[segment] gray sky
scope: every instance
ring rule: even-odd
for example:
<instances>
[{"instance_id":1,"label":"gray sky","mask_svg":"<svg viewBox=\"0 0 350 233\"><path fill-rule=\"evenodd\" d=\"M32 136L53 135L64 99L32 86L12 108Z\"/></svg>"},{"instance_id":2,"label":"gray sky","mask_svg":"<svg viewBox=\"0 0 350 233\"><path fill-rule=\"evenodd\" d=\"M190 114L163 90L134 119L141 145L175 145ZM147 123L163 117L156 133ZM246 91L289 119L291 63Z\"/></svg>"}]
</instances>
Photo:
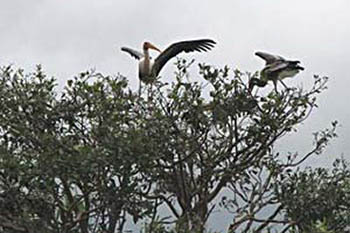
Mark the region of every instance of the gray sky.
<instances>
[{"instance_id":1,"label":"gray sky","mask_svg":"<svg viewBox=\"0 0 350 233\"><path fill-rule=\"evenodd\" d=\"M263 66L262 60L254 56L254 52L260 50L278 54L288 58L299 59L306 70L292 80L288 80L286 84L310 86L313 73L330 77L329 88L320 98L319 107L300 129L296 136L287 137L283 142L284 150L304 152L312 145L312 132L329 126L332 120L338 120L341 126L338 131L339 136L324 154L309 161L312 165L328 165L335 157L342 155L350 161L350 143L348 143L350 131L350 107L346 103L350 98L348 91L349 80L350 52L350 0L296 0L292 1L262 0L239 1L179 0L174 1L154 0L130 0L126 1L116 0L72 0L68 1L56 0L16 0L6 1L2 0L0 11L0 65L12 63L19 67L24 67L28 72L34 69L35 64L41 63L48 74L56 77L61 84L81 71L94 68L105 74L113 74L120 73L128 77L132 86L137 87L137 62L126 54L119 52L120 46L127 46L139 49L145 40L150 41L162 49L171 43L180 40L196 38L211 38L219 42L213 51L208 53L184 55L182 57L195 58L197 62L204 62L219 66L228 65L233 68L254 72ZM170 62L161 72L171 81L173 68ZM191 71L196 74L197 66Z\"/></svg>"}]
</instances>

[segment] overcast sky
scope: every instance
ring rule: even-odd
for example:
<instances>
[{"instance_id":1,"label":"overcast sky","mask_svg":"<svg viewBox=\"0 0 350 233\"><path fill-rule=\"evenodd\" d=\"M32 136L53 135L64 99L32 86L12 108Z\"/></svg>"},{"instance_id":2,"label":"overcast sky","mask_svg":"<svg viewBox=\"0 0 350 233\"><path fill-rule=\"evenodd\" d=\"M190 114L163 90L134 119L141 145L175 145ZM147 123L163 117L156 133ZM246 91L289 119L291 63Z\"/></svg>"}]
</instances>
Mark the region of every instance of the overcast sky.
<instances>
[{"instance_id":1,"label":"overcast sky","mask_svg":"<svg viewBox=\"0 0 350 233\"><path fill-rule=\"evenodd\" d=\"M162 49L171 43L180 40L198 38L212 38L219 44L209 53L182 55L188 58L195 58L197 62L204 62L219 66L228 65L233 68L254 72L262 67L264 62L254 55L254 51L266 51L281 55L287 58L299 59L306 70L286 84L310 86L313 74L330 76L329 89L321 95L319 108L301 128L297 136L289 137L284 141L284 149L303 152L312 145L312 132L328 126L332 120L338 120L341 126L338 131L339 136L324 154L308 162L314 165L327 165L333 161L335 157L342 155L350 161L349 121L350 113L349 103L350 97L348 87L349 83L350 49L350 0L303 0L285 1L279 0L220 1L198 0L130 0L126 1L116 0L13 0L9 1L1 0L0 15L0 65L13 64L18 67L24 67L28 72L33 70L36 64L41 63L48 74L55 77L62 86L67 79L82 71L93 68L105 74L113 74L120 73L128 77L132 86L137 87L137 62L126 54L120 52L120 46L127 46L139 49L145 40L150 41ZM173 68L170 62L162 71L170 80ZM197 66L193 66L193 72L197 72Z\"/></svg>"}]
</instances>

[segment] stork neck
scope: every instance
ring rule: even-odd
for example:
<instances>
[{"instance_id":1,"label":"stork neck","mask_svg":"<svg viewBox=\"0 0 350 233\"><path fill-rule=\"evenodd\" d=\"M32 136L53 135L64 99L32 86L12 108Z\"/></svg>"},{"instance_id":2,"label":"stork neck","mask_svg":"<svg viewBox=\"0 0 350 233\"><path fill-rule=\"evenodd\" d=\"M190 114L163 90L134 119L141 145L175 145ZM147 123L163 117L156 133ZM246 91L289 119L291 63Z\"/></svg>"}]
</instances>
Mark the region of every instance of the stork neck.
<instances>
[{"instance_id":1,"label":"stork neck","mask_svg":"<svg viewBox=\"0 0 350 233\"><path fill-rule=\"evenodd\" d=\"M142 50L144 51L144 55L146 59L149 59L149 50L147 49Z\"/></svg>"}]
</instances>

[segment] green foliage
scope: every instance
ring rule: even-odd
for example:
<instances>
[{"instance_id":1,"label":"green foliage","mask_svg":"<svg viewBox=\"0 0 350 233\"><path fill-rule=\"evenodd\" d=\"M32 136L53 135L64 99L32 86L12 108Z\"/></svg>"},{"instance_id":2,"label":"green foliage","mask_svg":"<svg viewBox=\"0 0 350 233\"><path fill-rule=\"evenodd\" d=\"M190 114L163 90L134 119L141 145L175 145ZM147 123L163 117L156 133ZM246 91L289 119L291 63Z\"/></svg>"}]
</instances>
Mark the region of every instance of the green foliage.
<instances>
[{"instance_id":1,"label":"green foliage","mask_svg":"<svg viewBox=\"0 0 350 233\"><path fill-rule=\"evenodd\" d=\"M250 92L247 86L248 79L256 76L227 68L217 68L204 64L199 65L201 82L189 81L187 70L193 62L178 60L175 81L169 84L159 81L139 95L129 89L126 79L120 76L110 77L92 71L82 73L68 81L62 92L56 93L56 81L46 76L39 65L34 73L27 74L11 67L4 67L0 73L0 209L0 230L11 233L18 232L123 232L126 221L132 220L136 223L147 218L144 232L205 232L207 220L212 212L218 208L216 198L225 189L232 192L221 200L221 206L230 211L233 217L229 232L261 232L276 224L294 226L289 215L287 220L278 218L289 205L287 197L276 191L285 187L283 176L291 180L290 169L296 167L312 155L321 153L331 138L335 137L335 124L329 129L316 133L314 147L306 155L293 157L276 153L273 148L277 141L285 135L294 132L316 106L316 96L326 88L327 78L315 77L314 85L308 90L290 88L277 92ZM160 216L159 206L169 208L170 216ZM262 218L260 213L266 208L273 208L271 214Z\"/></svg>"},{"instance_id":2,"label":"green foliage","mask_svg":"<svg viewBox=\"0 0 350 233\"><path fill-rule=\"evenodd\" d=\"M282 176L277 187L277 195L280 202L284 205L285 213L285 218L289 219L303 232L315 232L313 229L317 226L320 232L345 232L350 225L350 175L349 164L342 160L336 160L331 171L329 169L321 168L314 169L308 168L304 171L288 172Z\"/></svg>"},{"instance_id":3,"label":"green foliage","mask_svg":"<svg viewBox=\"0 0 350 233\"><path fill-rule=\"evenodd\" d=\"M126 89L128 83L122 78L112 78L89 72L83 73L68 82L60 97L54 90L56 80L46 77L39 65L34 73L24 75L22 70L15 71L10 67L4 68L1 75L0 92L1 99L0 114L0 184L1 194L0 205L3 210L0 225L8 232L31 232L30 229L37 229L36 232L113 232L125 222L125 213L130 213L136 219L146 214L152 205L150 201L145 201L140 195L147 186L144 179L139 174L141 164L135 162L140 160L139 151L143 151L144 144L140 143L135 146L134 142L143 142L143 136L135 125L135 95Z\"/></svg>"}]
</instances>

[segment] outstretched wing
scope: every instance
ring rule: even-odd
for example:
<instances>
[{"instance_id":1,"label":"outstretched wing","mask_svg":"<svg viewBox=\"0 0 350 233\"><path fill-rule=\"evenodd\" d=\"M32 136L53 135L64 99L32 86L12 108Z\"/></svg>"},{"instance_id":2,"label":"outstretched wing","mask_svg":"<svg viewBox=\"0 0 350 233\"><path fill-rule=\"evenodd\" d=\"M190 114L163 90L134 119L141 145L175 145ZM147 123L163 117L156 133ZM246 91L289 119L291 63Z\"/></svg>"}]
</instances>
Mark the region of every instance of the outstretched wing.
<instances>
[{"instance_id":1,"label":"outstretched wing","mask_svg":"<svg viewBox=\"0 0 350 233\"><path fill-rule=\"evenodd\" d=\"M277 62L270 64L266 67L268 67L267 71L270 72L277 72L288 69L291 70L304 70L304 68L298 65L299 61L287 61L281 62L283 61L277 61Z\"/></svg>"},{"instance_id":2,"label":"outstretched wing","mask_svg":"<svg viewBox=\"0 0 350 233\"><path fill-rule=\"evenodd\" d=\"M273 63L268 66L269 68L266 70L269 72L275 72L280 71L285 69L289 66L288 62L276 62L274 63Z\"/></svg>"},{"instance_id":3,"label":"outstretched wing","mask_svg":"<svg viewBox=\"0 0 350 233\"><path fill-rule=\"evenodd\" d=\"M144 57L144 53L143 55L142 53L130 48L124 47L122 47L121 50L128 53L133 57L138 60L139 60Z\"/></svg>"},{"instance_id":4,"label":"outstretched wing","mask_svg":"<svg viewBox=\"0 0 350 233\"><path fill-rule=\"evenodd\" d=\"M266 61L266 65L274 63L277 61L285 61L285 59L283 57L276 55L269 54L264 52L256 52L255 55L261 58Z\"/></svg>"},{"instance_id":5,"label":"outstretched wing","mask_svg":"<svg viewBox=\"0 0 350 233\"><path fill-rule=\"evenodd\" d=\"M182 52L187 52L185 53L197 51L198 52L204 52L208 51L212 49L216 43L215 41L208 39L202 39L200 40L195 40L178 42L171 45L165 50L156 58L153 66L152 67L152 75L157 76L162 68L170 59L174 57L178 54Z\"/></svg>"}]
</instances>

